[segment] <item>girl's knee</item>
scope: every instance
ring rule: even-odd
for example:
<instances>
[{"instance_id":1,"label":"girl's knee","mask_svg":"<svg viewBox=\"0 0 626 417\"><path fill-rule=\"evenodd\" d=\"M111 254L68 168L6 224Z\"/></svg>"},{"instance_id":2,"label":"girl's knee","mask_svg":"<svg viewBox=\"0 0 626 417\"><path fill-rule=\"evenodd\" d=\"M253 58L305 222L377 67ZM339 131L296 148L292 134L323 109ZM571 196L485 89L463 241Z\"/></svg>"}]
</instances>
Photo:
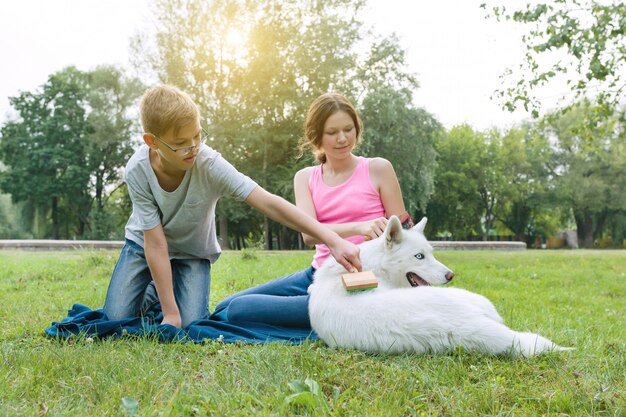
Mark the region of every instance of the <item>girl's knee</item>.
<instances>
[{"instance_id":1,"label":"girl's knee","mask_svg":"<svg viewBox=\"0 0 626 417\"><path fill-rule=\"evenodd\" d=\"M250 315L255 309L255 295L242 295L230 301L227 306L227 316L228 320L233 322L240 321L250 321Z\"/></svg>"}]
</instances>

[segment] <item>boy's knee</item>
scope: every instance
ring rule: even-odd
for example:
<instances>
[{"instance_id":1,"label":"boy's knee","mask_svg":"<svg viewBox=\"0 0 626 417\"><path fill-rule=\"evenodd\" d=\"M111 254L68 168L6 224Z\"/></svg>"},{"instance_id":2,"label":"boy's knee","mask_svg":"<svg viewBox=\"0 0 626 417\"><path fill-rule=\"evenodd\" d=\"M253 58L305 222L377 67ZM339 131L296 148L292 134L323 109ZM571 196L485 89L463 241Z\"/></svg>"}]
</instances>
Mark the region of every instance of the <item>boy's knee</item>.
<instances>
[{"instance_id":1,"label":"boy's knee","mask_svg":"<svg viewBox=\"0 0 626 417\"><path fill-rule=\"evenodd\" d=\"M201 300L203 301L198 300L190 301L186 303L179 303L180 314L181 314L182 327L186 327L192 323L198 320L206 319L209 313L208 306L206 299Z\"/></svg>"},{"instance_id":2,"label":"boy's knee","mask_svg":"<svg viewBox=\"0 0 626 417\"><path fill-rule=\"evenodd\" d=\"M138 315L136 311L134 311L126 306L118 306L118 307L105 304L103 311L109 320L120 320L134 317Z\"/></svg>"}]
</instances>

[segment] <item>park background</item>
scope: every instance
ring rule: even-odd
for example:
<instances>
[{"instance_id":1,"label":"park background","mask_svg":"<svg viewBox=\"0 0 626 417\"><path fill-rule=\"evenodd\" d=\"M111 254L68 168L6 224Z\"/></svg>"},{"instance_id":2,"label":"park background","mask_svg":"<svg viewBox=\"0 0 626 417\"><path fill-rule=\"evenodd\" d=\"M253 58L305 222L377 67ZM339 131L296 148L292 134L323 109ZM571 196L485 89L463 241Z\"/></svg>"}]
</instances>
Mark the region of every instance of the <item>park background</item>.
<instances>
[{"instance_id":1,"label":"park background","mask_svg":"<svg viewBox=\"0 0 626 417\"><path fill-rule=\"evenodd\" d=\"M293 201L292 176L299 168L312 163L310 156L295 158L306 109L313 98L326 91L340 91L356 103L365 124L364 139L356 153L389 158L398 174L406 205L413 218L429 217L427 235L432 239L471 240L507 239L525 241L530 247L559 246L564 242L555 238L561 230L575 230L579 247L623 247L626 236L626 153L624 127L625 8L623 4L557 1L507 9L496 3L464 2L462 7L446 1L438 10L418 2L291 1L219 2L182 0L133 2L126 13L117 10L121 22L140 22L128 38L128 62L87 64L80 57L98 57L98 48L74 47L75 59L49 73L38 85L11 93L0 132L0 239L121 239L131 206L122 180L124 163L140 143L141 133L137 120L137 100L146 87L156 82L174 83L190 93L200 105L211 146L267 189ZM224 248L302 249L300 236L234 201L224 200L218 206L219 235ZM84 24L100 30L107 15L96 2L25 2L25 7L47 22L24 25L6 4L3 17L11 27L26 27L47 49L46 59L54 61L55 39ZM463 95L485 79L491 80L490 107L484 105L484 95ZM479 110L459 121L446 112L462 104ZM16 59L27 54L15 36L3 39L3 48L10 44ZM51 20L47 7L70 17L75 26ZM422 38L415 38L404 27L425 27ZM486 28L487 49L476 34ZM505 38L518 40L515 48L506 48ZM6 65L19 73L32 71L17 65ZM449 86L433 92L433 85Z\"/></svg>"},{"instance_id":2,"label":"park background","mask_svg":"<svg viewBox=\"0 0 626 417\"><path fill-rule=\"evenodd\" d=\"M309 101L322 91L340 90L357 103L366 125L362 154L384 156L393 162L413 217L429 215L428 238L467 239L519 238L533 244L561 230L575 228L584 247L623 246L625 159L623 107L626 13L623 3L575 1L533 2L529 9L503 1L481 7L477 1L281 1L24 0L0 5L0 101L0 113L7 115L0 121L0 238L120 239L130 208L121 173L126 160L140 142L136 103L143 89L157 81L172 82L189 91L201 104L212 146L269 189L291 199L291 175L311 159L296 160L293 153ZM47 251L0 250L0 300L0 318L0 415L22 416L217 415L250 416L302 415L479 416L626 416L625 270L624 249L561 251L439 251L436 257L456 272L451 285L481 294L492 300L510 328L537 332L575 351L528 358L495 357L457 349L444 355L375 355L352 350L330 349L317 342L294 347L282 344L164 343L149 337L99 340L86 337L54 340L41 332L76 302L95 308L101 306L119 252L110 250ZM310 265L311 251L240 251L226 251L212 268L211 305L233 293ZM236 247L299 247L296 235L262 219L239 203L221 201L219 218L226 244ZM116 57L130 45L127 56L118 63Z\"/></svg>"}]
</instances>

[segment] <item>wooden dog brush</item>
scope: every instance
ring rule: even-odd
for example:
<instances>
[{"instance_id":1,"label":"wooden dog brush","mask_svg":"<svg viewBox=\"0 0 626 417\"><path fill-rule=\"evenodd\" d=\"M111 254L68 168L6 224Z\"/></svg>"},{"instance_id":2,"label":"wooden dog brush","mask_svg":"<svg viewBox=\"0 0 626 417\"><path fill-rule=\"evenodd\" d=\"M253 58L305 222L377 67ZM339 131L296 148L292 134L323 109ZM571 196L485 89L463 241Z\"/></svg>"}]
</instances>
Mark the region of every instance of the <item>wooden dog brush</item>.
<instances>
[{"instance_id":1,"label":"wooden dog brush","mask_svg":"<svg viewBox=\"0 0 626 417\"><path fill-rule=\"evenodd\" d=\"M378 287L378 283L372 271L364 271L362 272L348 273L341 275L342 281L344 286L347 291L352 292L370 290ZM364 240L368 241L372 239L369 235L364 235Z\"/></svg>"},{"instance_id":2,"label":"wooden dog brush","mask_svg":"<svg viewBox=\"0 0 626 417\"><path fill-rule=\"evenodd\" d=\"M350 292L359 291L369 290L374 289L378 287L378 283L372 271L365 271L363 272L359 272L342 274L341 276L343 284L346 290Z\"/></svg>"}]
</instances>

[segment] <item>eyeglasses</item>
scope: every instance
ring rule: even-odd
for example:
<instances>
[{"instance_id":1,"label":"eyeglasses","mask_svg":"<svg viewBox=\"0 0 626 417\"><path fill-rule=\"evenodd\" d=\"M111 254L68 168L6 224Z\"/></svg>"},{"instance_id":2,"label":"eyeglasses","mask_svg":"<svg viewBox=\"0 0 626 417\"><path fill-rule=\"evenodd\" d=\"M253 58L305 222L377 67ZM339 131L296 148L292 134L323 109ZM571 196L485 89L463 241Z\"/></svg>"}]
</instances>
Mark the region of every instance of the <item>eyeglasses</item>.
<instances>
[{"instance_id":1,"label":"eyeglasses","mask_svg":"<svg viewBox=\"0 0 626 417\"><path fill-rule=\"evenodd\" d=\"M181 156L185 156L190 154L197 149L199 149L202 144L206 142L207 138L205 133L201 131L201 136L197 145L186 147L176 149L171 147L170 145L158 136L154 134L148 132L146 133L158 140L173 152Z\"/></svg>"}]
</instances>

